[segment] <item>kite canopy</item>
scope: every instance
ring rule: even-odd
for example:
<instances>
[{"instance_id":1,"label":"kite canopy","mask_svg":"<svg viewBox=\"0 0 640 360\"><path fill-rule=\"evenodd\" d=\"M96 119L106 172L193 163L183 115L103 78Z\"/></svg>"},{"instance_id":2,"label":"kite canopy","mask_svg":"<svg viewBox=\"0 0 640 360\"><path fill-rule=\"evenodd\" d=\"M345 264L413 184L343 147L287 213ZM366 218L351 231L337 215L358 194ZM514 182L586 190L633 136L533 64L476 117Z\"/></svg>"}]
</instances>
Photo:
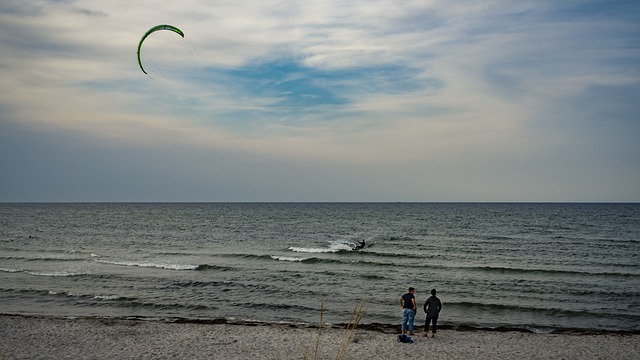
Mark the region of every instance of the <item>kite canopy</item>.
<instances>
[{"instance_id":1,"label":"kite canopy","mask_svg":"<svg viewBox=\"0 0 640 360\"><path fill-rule=\"evenodd\" d=\"M176 27L171 25L164 24L162 25L158 25L153 27L146 32L141 39L138 46L137 55L138 62L139 66L143 73L147 74L142 65L140 55L141 48L144 41L149 35L157 31L162 30L169 30L174 32L178 34L184 38L184 34L181 30Z\"/></svg>"}]
</instances>

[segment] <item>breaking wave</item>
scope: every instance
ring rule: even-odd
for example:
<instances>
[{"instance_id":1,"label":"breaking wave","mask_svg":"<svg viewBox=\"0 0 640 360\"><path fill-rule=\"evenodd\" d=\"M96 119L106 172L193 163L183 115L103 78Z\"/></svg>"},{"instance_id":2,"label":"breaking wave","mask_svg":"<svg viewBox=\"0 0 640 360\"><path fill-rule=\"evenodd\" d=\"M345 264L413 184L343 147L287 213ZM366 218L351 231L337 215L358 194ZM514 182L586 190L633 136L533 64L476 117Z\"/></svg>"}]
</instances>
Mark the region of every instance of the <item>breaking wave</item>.
<instances>
[{"instance_id":1,"label":"breaking wave","mask_svg":"<svg viewBox=\"0 0 640 360\"><path fill-rule=\"evenodd\" d=\"M121 266L131 266L147 268L156 268L172 270L197 270L203 266L209 266L207 265L179 264L166 263L162 262L131 261L116 261L96 259L94 261L105 264Z\"/></svg>"}]
</instances>

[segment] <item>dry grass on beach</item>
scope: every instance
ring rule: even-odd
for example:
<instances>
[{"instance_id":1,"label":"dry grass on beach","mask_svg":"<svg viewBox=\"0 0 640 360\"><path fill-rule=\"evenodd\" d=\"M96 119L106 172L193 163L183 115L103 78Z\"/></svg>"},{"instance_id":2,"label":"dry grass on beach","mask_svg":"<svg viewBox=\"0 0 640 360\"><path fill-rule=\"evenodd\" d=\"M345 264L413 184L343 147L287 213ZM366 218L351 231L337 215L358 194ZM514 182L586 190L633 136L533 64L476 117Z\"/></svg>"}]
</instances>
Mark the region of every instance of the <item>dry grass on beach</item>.
<instances>
[{"instance_id":1,"label":"dry grass on beach","mask_svg":"<svg viewBox=\"0 0 640 360\"><path fill-rule=\"evenodd\" d=\"M345 335L345 328L325 327L318 345L318 328L291 325L172 323L153 321L106 319L68 319L1 315L0 320L0 359L28 359L41 358L72 359L82 358L99 359L129 358L150 359L174 358L191 359L302 359L306 348L312 352L318 346L317 359L335 359ZM636 359L640 351L640 335L602 334L536 334L516 332L468 331L442 330L436 339L420 339L414 344L398 343L393 332L360 329L352 334L344 359L611 359Z\"/></svg>"}]
</instances>

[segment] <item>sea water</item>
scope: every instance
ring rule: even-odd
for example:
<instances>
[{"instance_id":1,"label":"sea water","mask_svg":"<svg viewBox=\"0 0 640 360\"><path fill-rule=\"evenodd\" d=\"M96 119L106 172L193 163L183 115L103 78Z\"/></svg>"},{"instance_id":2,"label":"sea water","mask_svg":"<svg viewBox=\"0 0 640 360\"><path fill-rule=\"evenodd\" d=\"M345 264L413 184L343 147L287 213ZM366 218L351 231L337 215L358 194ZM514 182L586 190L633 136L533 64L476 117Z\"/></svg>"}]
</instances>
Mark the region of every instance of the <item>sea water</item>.
<instances>
[{"instance_id":1,"label":"sea water","mask_svg":"<svg viewBox=\"0 0 640 360\"><path fill-rule=\"evenodd\" d=\"M218 319L271 322L318 323L322 301L325 322L347 322L355 306L363 302L367 310L363 323L400 324L399 298L409 286L415 287L419 309L416 324L423 322L422 305L435 287L444 306L438 323L453 326L495 327L500 326L529 328L539 332L557 328L640 331L640 204L452 203L190 203L4 204L0 204L0 313L32 315L86 317L143 317L149 319ZM362 250L352 250L355 243L363 238L368 245Z\"/></svg>"}]
</instances>

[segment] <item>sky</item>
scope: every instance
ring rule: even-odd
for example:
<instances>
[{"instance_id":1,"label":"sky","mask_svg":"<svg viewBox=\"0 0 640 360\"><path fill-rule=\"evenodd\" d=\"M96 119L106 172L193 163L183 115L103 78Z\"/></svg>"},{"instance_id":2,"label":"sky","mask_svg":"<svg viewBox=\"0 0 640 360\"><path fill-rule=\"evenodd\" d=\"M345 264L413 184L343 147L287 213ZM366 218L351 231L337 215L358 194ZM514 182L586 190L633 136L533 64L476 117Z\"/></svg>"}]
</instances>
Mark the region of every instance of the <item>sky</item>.
<instances>
[{"instance_id":1,"label":"sky","mask_svg":"<svg viewBox=\"0 0 640 360\"><path fill-rule=\"evenodd\" d=\"M0 202L212 202L245 201L516 202L639 202L640 194L640 1L451 1L223 0L217 1L23 0L0 2ZM140 53L147 75L137 65L137 44L148 29L159 24L170 24L184 31L185 37L164 29L147 36Z\"/></svg>"}]
</instances>

